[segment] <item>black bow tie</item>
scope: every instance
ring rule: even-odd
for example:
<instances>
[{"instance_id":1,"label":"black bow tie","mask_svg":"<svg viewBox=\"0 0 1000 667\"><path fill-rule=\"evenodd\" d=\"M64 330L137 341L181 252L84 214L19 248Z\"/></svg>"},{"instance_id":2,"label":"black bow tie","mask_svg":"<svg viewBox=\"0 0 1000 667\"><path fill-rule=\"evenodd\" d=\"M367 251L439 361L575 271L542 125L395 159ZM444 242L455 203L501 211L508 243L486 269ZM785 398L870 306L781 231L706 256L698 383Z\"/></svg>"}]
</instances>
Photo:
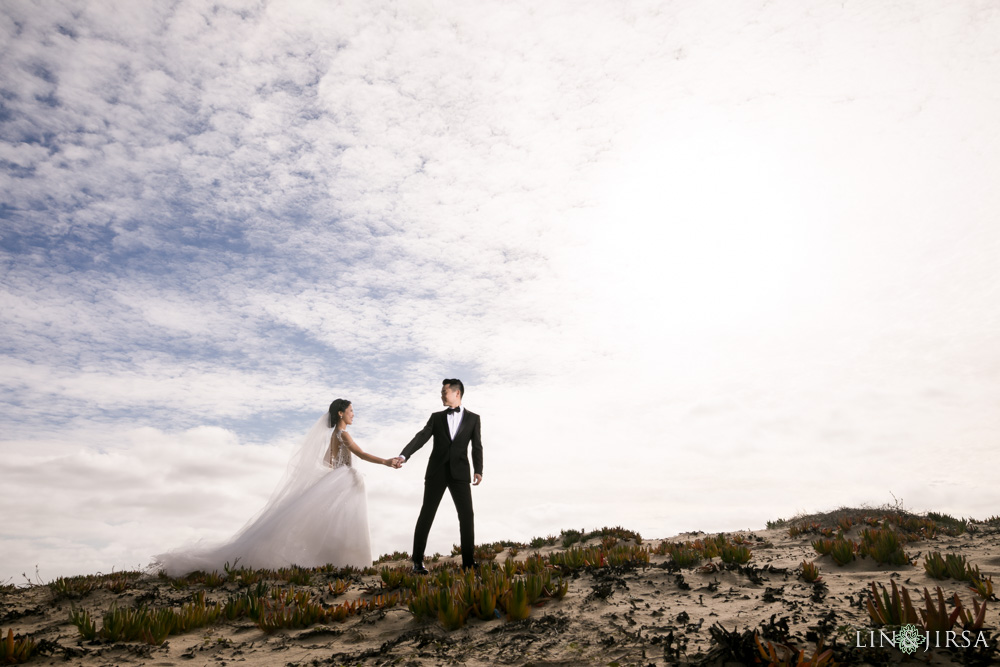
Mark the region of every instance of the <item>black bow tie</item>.
<instances>
[{"instance_id":1,"label":"black bow tie","mask_svg":"<svg viewBox=\"0 0 1000 667\"><path fill-rule=\"evenodd\" d=\"M445 410L446 414L458 413L462 410L461 409L460 407L450 407Z\"/></svg>"}]
</instances>

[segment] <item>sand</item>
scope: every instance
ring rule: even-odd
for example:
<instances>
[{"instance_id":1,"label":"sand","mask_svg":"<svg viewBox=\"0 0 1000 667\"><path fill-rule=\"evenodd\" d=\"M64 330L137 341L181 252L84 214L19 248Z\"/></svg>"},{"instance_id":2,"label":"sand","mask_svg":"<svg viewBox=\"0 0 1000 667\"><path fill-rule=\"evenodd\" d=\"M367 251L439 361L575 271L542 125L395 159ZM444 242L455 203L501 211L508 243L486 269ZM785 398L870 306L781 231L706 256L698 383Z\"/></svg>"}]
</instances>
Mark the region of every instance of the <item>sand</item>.
<instances>
[{"instance_id":1,"label":"sand","mask_svg":"<svg viewBox=\"0 0 1000 667\"><path fill-rule=\"evenodd\" d=\"M435 621L417 622L404 604L393 608L364 612L344 621L267 634L247 618L170 636L164 644L86 642L69 619L70 608L86 609L98 617L111 606L181 606L202 586L178 590L156 576L137 580L121 593L98 589L77 599L58 599L48 585L0 591L0 630L30 635L43 643L28 665L247 665L608 665L743 664L753 660L753 629L775 642L803 650L811 658L821 637L838 664L1000 664L997 642L1000 603L988 602L984 634L971 637L979 646L922 646L911 657L888 645L872 646L874 628L864 604L872 581L889 587L890 579L909 590L918 609L923 605L922 590L941 586L947 599L955 593L970 610L975 594L964 581L933 579L924 572L923 557L932 551L960 554L1000 585L1000 527L983 524L974 532L910 542L904 548L915 565L878 565L868 557L841 567L811 547L815 534L789 535L788 526L740 533L753 554L747 566L726 565L717 558L679 571L669 556L653 555L647 567L582 569L566 577L570 587L565 598L548 600L523 621L469 619L465 627L450 632ZM369 596L382 585L379 575L357 576L345 595L334 597L326 587L333 577L315 576L310 588L326 605ZM813 561L821 568L819 584L806 583L799 575L802 561ZM205 591L209 600L223 600L238 590L235 582ZM520 550L515 559L566 550L558 545ZM664 538L671 543L710 537L701 533L687 533ZM643 540L642 545L654 548L665 540ZM499 563L509 556L506 551L496 556ZM600 547L599 537L585 544ZM857 539L859 527L846 534Z\"/></svg>"}]
</instances>

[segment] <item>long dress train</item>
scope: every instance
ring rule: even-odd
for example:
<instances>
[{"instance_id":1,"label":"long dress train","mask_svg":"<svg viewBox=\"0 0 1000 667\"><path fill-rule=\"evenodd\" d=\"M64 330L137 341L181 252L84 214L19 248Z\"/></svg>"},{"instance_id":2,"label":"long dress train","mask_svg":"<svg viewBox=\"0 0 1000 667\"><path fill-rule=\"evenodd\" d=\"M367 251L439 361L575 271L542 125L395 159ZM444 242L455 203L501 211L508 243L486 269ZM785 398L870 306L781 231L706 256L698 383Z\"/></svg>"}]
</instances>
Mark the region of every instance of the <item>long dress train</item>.
<instances>
[{"instance_id":1,"label":"long dress train","mask_svg":"<svg viewBox=\"0 0 1000 667\"><path fill-rule=\"evenodd\" d=\"M227 562L231 565L273 569L290 566L315 567L325 565L366 567L372 564L366 493L363 475L353 467L353 458L338 429L330 429L329 447L322 459L322 471L315 471L308 483L276 493L262 511L228 541L218 545L183 548L155 556L152 567L176 577L198 570L208 572L221 571Z\"/></svg>"}]
</instances>

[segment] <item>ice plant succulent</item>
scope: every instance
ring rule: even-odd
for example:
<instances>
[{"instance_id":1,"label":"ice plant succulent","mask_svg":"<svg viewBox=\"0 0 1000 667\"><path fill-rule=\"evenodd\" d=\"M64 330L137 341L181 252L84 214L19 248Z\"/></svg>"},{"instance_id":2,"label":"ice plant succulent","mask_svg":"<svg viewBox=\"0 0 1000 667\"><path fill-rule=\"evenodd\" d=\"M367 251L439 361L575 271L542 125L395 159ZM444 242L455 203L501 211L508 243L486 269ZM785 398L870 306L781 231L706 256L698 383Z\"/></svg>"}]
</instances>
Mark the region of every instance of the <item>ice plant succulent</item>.
<instances>
[{"instance_id":1,"label":"ice plant succulent","mask_svg":"<svg viewBox=\"0 0 1000 667\"><path fill-rule=\"evenodd\" d=\"M349 583L343 579L339 578L328 584L328 592L335 597L342 595L349 589Z\"/></svg>"},{"instance_id":2,"label":"ice plant succulent","mask_svg":"<svg viewBox=\"0 0 1000 667\"><path fill-rule=\"evenodd\" d=\"M801 565L802 569L801 578L808 583L813 583L821 580L819 573L819 567L813 562L809 562L803 561Z\"/></svg>"},{"instance_id":3,"label":"ice plant succulent","mask_svg":"<svg viewBox=\"0 0 1000 667\"><path fill-rule=\"evenodd\" d=\"M948 569L945 561L940 552L933 552L926 555L924 561L924 568L927 574L933 578L941 580L948 578Z\"/></svg>"},{"instance_id":4,"label":"ice plant succulent","mask_svg":"<svg viewBox=\"0 0 1000 667\"><path fill-rule=\"evenodd\" d=\"M952 630L962 611L961 604L955 594L955 605L952 613L948 612L944 598L942 589L938 586L936 592L940 604L935 604L928 590L924 587L925 609L920 610L923 629L931 632Z\"/></svg>"},{"instance_id":5,"label":"ice plant succulent","mask_svg":"<svg viewBox=\"0 0 1000 667\"><path fill-rule=\"evenodd\" d=\"M760 659L756 661L775 666L794 665L798 667L826 667L835 665L834 659L834 653L832 649L823 650L823 643L821 638L817 644L812 657L806 659L804 650L796 651L793 647L786 644L780 644L776 645L770 641L761 641L758 632L755 631L753 637Z\"/></svg>"},{"instance_id":6,"label":"ice plant succulent","mask_svg":"<svg viewBox=\"0 0 1000 667\"><path fill-rule=\"evenodd\" d=\"M814 549L820 556L830 555L833 545L833 539L819 538L812 541L811 544Z\"/></svg>"},{"instance_id":7,"label":"ice plant succulent","mask_svg":"<svg viewBox=\"0 0 1000 667\"><path fill-rule=\"evenodd\" d=\"M460 587L450 588L441 588L438 592L438 620L446 630L455 630L464 626L466 618L472 609L461 595Z\"/></svg>"},{"instance_id":8,"label":"ice plant succulent","mask_svg":"<svg viewBox=\"0 0 1000 667\"><path fill-rule=\"evenodd\" d=\"M76 626L81 635L85 640L92 641L97 637L97 630L95 622L86 610L80 610L72 609L70 612L70 622Z\"/></svg>"},{"instance_id":9,"label":"ice plant succulent","mask_svg":"<svg viewBox=\"0 0 1000 667\"><path fill-rule=\"evenodd\" d=\"M971 580L970 585L970 589L977 594L984 600L995 600L992 578L977 577Z\"/></svg>"},{"instance_id":10,"label":"ice plant succulent","mask_svg":"<svg viewBox=\"0 0 1000 667\"><path fill-rule=\"evenodd\" d=\"M879 564L888 563L894 565L910 564L910 560L901 547L898 534L892 529L866 529L862 530L862 543L858 550L864 555L870 556Z\"/></svg>"},{"instance_id":11,"label":"ice plant succulent","mask_svg":"<svg viewBox=\"0 0 1000 667\"><path fill-rule=\"evenodd\" d=\"M961 618L964 628L971 630L980 630L983 626L986 610L986 602L981 607L977 600L973 600L974 604L974 613L970 613L965 610L957 594L952 595L953 609L949 614L943 592L939 585L935 591L937 599L937 605L926 587L924 588L925 608L920 610L923 630L931 632L945 632L953 629L957 621Z\"/></svg>"},{"instance_id":12,"label":"ice plant succulent","mask_svg":"<svg viewBox=\"0 0 1000 667\"><path fill-rule=\"evenodd\" d=\"M884 625L897 626L908 624L918 624L920 620L912 604L907 590L903 588L901 594L894 580L890 581L892 592L891 597L880 583L881 597L877 591L875 582L870 583L872 591L866 602L866 608L874 624L880 626Z\"/></svg>"},{"instance_id":13,"label":"ice plant succulent","mask_svg":"<svg viewBox=\"0 0 1000 667\"><path fill-rule=\"evenodd\" d=\"M842 566L855 560L858 545L853 540L842 538L838 538L833 541L830 551L830 555L837 564Z\"/></svg>"},{"instance_id":14,"label":"ice plant succulent","mask_svg":"<svg viewBox=\"0 0 1000 667\"><path fill-rule=\"evenodd\" d=\"M733 563L742 565L748 563L752 556L751 552L747 547L740 545L725 545L720 548L720 557L724 563Z\"/></svg>"},{"instance_id":15,"label":"ice plant succulent","mask_svg":"<svg viewBox=\"0 0 1000 667\"><path fill-rule=\"evenodd\" d=\"M20 664L28 661L34 654L37 648L37 644L33 638L28 635L15 637L12 629L8 629L7 636L0 641L0 658L4 664L8 665L15 664Z\"/></svg>"},{"instance_id":16,"label":"ice plant succulent","mask_svg":"<svg viewBox=\"0 0 1000 667\"><path fill-rule=\"evenodd\" d=\"M528 594L527 587L524 580L517 579L503 597L503 606L508 618L512 620L519 620L529 617L531 608L528 598Z\"/></svg>"}]
</instances>

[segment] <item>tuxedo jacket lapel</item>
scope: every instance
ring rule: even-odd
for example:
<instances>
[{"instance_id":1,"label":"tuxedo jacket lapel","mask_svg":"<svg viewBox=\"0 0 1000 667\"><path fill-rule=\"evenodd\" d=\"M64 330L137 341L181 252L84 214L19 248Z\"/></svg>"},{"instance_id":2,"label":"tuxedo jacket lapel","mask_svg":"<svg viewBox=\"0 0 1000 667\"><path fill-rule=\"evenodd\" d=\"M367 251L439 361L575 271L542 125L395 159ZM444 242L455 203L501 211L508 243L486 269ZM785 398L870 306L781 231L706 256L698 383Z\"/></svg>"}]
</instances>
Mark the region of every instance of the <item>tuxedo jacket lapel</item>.
<instances>
[{"instance_id":1,"label":"tuxedo jacket lapel","mask_svg":"<svg viewBox=\"0 0 1000 667\"><path fill-rule=\"evenodd\" d=\"M467 430L471 428L472 419L469 415L467 410L463 410L462 420L454 438L452 442L460 440ZM447 418L446 420L446 428L447 426Z\"/></svg>"},{"instance_id":2,"label":"tuxedo jacket lapel","mask_svg":"<svg viewBox=\"0 0 1000 667\"><path fill-rule=\"evenodd\" d=\"M440 413L440 427L446 441L450 442L451 440L447 414L443 412Z\"/></svg>"}]
</instances>

